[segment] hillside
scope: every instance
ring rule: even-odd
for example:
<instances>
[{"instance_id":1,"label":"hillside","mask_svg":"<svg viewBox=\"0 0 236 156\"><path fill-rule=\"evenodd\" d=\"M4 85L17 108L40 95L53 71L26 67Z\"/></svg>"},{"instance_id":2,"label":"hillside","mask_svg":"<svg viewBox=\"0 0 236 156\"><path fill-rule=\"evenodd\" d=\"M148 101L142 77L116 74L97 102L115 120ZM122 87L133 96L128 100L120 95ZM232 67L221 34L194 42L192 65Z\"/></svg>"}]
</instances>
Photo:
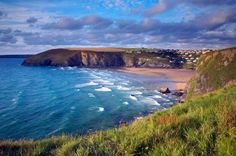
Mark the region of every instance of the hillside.
<instances>
[{"instance_id":1,"label":"hillside","mask_svg":"<svg viewBox=\"0 0 236 156\"><path fill-rule=\"evenodd\" d=\"M66 49L52 49L35 55L24 60L23 65L32 66L71 66L96 68L113 67L144 67L167 68L184 68L182 67L190 68L194 68L197 60L202 53L194 53L188 54L188 52L183 53L174 51L164 50L147 49L117 48L68 48Z\"/></svg>"},{"instance_id":2,"label":"hillside","mask_svg":"<svg viewBox=\"0 0 236 156\"><path fill-rule=\"evenodd\" d=\"M83 136L58 136L40 140L32 141L0 141L0 155L57 155L61 156L76 155L125 155L195 155L225 155L227 156L236 155L236 142L235 138L236 134L236 84L235 77L236 73L235 62L235 48L228 49L203 55L200 60L197 67L197 73L190 83L193 91L198 86L204 86L201 95L205 92L204 88L211 86L215 87L210 90L206 90L207 93L201 96L194 96L199 93L191 92L191 97L185 103L176 105L169 109L154 113L142 119L134 121L131 125L121 125L120 128L116 128L109 130L101 131ZM198 81L198 76L203 74L207 78L203 81Z\"/></svg>"},{"instance_id":3,"label":"hillside","mask_svg":"<svg viewBox=\"0 0 236 156\"><path fill-rule=\"evenodd\" d=\"M236 80L236 47L232 48L230 48L221 50L214 52L210 52L205 54L201 56L197 65L196 72L196 74L192 79L189 84L190 84L188 92L189 93L189 97L203 94L218 89L222 87L232 80Z\"/></svg>"}]
</instances>

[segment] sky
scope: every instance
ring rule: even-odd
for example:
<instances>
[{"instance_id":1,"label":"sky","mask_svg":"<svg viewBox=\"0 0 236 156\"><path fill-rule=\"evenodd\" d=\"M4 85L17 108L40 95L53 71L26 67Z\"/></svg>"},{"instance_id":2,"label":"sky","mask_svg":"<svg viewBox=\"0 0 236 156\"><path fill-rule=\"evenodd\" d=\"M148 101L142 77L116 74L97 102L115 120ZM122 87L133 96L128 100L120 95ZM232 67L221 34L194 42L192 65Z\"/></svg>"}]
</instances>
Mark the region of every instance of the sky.
<instances>
[{"instance_id":1,"label":"sky","mask_svg":"<svg viewBox=\"0 0 236 156\"><path fill-rule=\"evenodd\" d=\"M201 49L205 48L220 49L228 47L236 46L236 0L60 0L0 0L0 54L34 54L51 48L74 47L135 47L181 49Z\"/></svg>"}]
</instances>

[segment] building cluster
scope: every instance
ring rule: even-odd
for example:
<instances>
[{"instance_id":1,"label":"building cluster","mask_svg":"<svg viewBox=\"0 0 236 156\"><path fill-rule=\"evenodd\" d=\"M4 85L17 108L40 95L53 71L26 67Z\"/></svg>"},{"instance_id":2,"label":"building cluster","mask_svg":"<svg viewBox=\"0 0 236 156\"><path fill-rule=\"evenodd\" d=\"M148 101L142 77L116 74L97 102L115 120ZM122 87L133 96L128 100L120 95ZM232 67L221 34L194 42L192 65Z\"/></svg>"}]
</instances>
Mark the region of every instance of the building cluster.
<instances>
[{"instance_id":1,"label":"building cluster","mask_svg":"<svg viewBox=\"0 0 236 156\"><path fill-rule=\"evenodd\" d=\"M134 48L136 49L131 49L131 52L134 53L140 54L145 53L153 53L160 57L168 59L170 64L174 64L177 67L191 68L191 69L195 68L196 64L198 60L201 55L211 51L213 50L207 49L166 49L148 48Z\"/></svg>"}]
</instances>

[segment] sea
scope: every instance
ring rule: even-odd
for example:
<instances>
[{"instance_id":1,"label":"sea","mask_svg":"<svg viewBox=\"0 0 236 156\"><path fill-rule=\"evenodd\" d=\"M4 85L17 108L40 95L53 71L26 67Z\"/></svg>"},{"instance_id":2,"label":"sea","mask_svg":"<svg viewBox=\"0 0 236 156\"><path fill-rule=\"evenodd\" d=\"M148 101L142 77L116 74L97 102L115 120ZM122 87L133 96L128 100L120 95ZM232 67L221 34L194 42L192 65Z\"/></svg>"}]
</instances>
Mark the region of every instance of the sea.
<instances>
[{"instance_id":1,"label":"sea","mask_svg":"<svg viewBox=\"0 0 236 156\"><path fill-rule=\"evenodd\" d=\"M120 123L128 123L141 118L151 113L168 108L176 103L175 97L159 93L158 89L163 86L174 86L174 82L163 76L145 76L134 74L123 73L113 69L96 69L69 67L32 67L22 66L23 58L0 58L0 140L10 139L14 140L23 139L39 139L52 136L64 134L69 135L78 135L90 133L100 130L108 129L118 127Z\"/></svg>"}]
</instances>

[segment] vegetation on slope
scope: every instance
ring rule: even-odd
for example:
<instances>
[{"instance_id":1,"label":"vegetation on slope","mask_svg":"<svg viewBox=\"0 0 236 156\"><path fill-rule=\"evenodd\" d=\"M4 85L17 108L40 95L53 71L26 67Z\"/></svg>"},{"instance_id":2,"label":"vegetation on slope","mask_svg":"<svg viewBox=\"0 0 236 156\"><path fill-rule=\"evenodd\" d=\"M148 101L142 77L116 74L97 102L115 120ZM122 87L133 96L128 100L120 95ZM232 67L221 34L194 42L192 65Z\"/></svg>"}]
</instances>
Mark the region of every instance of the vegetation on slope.
<instances>
[{"instance_id":1,"label":"vegetation on slope","mask_svg":"<svg viewBox=\"0 0 236 156\"><path fill-rule=\"evenodd\" d=\"M224 49L219 51L206 53L200 57L196 70L196 75L192 78L190 82L190 86L188 92L188 98L193 97L191 96L201 95L205 93L213 91L220 88L224 86L229 82L236 79L236 48L227 48L229 49Z\"/></svg>"},{"instance_id":2,"label":"vegetation on slope","mask_svg":"<svg viewBox=\"0 0 236 156\"><path fill-rule=\"evenodd\" d=\"M208 94L204 96L196 98L180 105L177 105L167 110L150 115L143 119L135 121L130 125L105 131L98 132L84 136L72 137L68 136L54 137L37 141L2 141L0 144L0 155L59 155L63 156L74 155L236 155L236 82L226 87L213 93Z\"/></svg>"}]
</instances>

